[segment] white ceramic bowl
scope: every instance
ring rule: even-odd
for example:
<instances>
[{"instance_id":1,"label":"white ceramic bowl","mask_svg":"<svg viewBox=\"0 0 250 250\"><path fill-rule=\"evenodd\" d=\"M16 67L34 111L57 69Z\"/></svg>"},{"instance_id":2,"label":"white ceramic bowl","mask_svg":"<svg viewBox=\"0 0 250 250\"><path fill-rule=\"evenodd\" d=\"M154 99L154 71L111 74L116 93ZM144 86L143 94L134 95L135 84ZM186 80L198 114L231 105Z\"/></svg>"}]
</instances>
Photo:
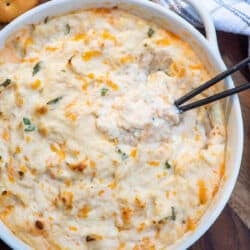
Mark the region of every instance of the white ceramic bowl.
<instances>
[{"instance_id":1,"label":"white ceramic bowl","mask_svg":"<svg viewBox=\"0 0 250 250\"><path fill-rule=\"evenodd\" d=\"M215 30L209 16L196 0L186 0L195 7L204 23L207 35L206 40L197 30L184 20L169 10L149 1L143 0L55 0L41 5L17 18L0 32L0 48L4 46L5 40L12 34L21 28L26 24L36 23L43 20L48 16L54 16L63 14L71 11L88 8L109 7L117 6L122 9L126 10L148 20L153 20L154 22L178 35L184 40L188 42L199 56L203 63L212 75L219 71L225 70L225 66L220 56L217 45ZM200 221L196 229L192 232L188 233L174 244L170 249L185 249L193 244L197 239L203 235L214 222L223 209L230 196L236 181L239 172L241 161L243 145L243 128L241 111L238 96L233 96L229 101L226 108L227 128L228 134L226 156L226 177L219 190L208 209ZM0 222L0 238L13 248L19 250L30 248L18 239ZM225 87L233 87L234 85L230 77L225 82Z\"/></svg>"}]
</instances>

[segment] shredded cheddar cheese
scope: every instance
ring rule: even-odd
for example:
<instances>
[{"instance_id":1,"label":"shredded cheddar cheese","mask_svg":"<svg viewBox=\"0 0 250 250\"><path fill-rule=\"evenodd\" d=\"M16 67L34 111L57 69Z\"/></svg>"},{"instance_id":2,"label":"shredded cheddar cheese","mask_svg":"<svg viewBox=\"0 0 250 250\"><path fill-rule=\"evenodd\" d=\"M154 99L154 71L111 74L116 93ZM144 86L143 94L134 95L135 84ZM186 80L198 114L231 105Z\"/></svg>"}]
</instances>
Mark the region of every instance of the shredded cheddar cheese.
<instances>
[{"instance_id":1,"label":"shredded cheddar cheese","mask_svg":"<svg viewBox=\"0 0 250 250\"><path fill-rule=\"evenodd\" d=\"M32 84L31 82L31 88L34 90L38 89L41 85L41 81L39 79L35 80Z\"/></svg>"},{"instance_id":2,"label":"shredded cheddar cheese","mask_svg":"<svg viewBox=\"0 0 250 250\"><path fill-rule=\"evenodd\" d=\"M99 51L94 50L92 51L88 51L83 53L82 58L84 61L88 61L95 57L96 57L100 56L101 52Z\"/></svg>"}]
</instances>

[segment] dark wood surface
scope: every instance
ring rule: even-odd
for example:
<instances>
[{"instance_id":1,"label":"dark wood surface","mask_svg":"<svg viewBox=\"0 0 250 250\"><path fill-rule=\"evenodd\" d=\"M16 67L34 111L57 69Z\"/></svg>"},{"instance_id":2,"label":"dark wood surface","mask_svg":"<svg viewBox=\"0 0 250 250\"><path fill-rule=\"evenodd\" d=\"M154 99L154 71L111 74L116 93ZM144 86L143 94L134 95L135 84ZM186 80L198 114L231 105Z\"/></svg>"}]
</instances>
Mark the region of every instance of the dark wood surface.
<instances>
[{"instance_id":1,"label":"dark wood surface","mask_svg":"<svg viewBox=\"0 0 250 250\"><path fill-rule=\"evenodd\" d=\"M250 249L250 232L249 228L250 212L250 142L250 91L240 94L240 98L243 114L245 135L244 152L240 175L230 201L214 224L203 237L202 237L188 250L246 250ZM222 56L227 66L231 66L242 59L247 57L248 43L247 37L219 32L218 37L219 44ZM237 73L233 77L236 85L243 83L250 80L249 68ZM9 250L10 248L0 241L0 250Z\"/></svg>"}]
</instances>

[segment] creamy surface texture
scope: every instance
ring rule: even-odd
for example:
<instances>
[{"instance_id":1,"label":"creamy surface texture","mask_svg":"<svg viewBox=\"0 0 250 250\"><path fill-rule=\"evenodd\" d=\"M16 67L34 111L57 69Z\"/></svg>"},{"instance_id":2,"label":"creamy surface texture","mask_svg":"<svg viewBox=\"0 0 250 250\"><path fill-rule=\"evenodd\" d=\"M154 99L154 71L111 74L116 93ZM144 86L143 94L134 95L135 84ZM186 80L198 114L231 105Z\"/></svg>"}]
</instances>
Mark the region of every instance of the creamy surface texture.
<instances>
[{"instance_id":1,"label":"creamy surface texture","mask_svg":"<svg viewBox=\"0 0 250 250\"><path fill-rule=\"evenodd\" d=\"M222 107L218 103L180 114L173 104L174 100L209 78L208 73L190 47L176 36L149 22L120 10L97 9L79 12L53 18L47 18L39 24L26 27L11 38L0 52L0 218L14 234L35 249L86 249L121 250L125 249L142 250L165 249L195 227L217 190L224 171L225 130Z\"/></svg>"}]
</instances>

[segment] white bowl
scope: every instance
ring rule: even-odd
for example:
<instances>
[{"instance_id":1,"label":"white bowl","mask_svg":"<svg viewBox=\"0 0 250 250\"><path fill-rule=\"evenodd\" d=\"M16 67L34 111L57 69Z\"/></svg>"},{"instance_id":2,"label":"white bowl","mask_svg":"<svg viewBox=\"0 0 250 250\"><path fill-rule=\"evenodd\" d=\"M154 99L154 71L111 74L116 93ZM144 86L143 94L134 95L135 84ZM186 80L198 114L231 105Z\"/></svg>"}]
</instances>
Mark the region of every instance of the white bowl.
<instances>
[{"instance_id":1,"label":"white bowl","mask_svg":"<svg viewBox=\"0 0 250 250\"><path fill-rule=\"evenodd\" d=\"M54 16L63 14L80 9L104 7L112 7L117 6L122 9L126 10L148 20L153 20L154 22L178 35L184 40L188 42L196 52L212 75L219 71L225 70L225 65L222 60L218 51L214 27L206 11L198 4L196 0L188 0L196 9L203 20L208 39L207 41L199 32L183 19L175 14L171 11L149 1L141 0L55 0L41 5L17 18L0 32L0 47L3 47L6 39L12 34L21 28L26 24L36 23L43 20L48 16ZM214 222L221 212L226 204L231 194L239 172L241 161L243 145L243 128L241 111L238 96L230 98L226 109L227 127L228 134L226 152L226 177L221 185L219 190L195 230L188 233L174 244L170 249L184 249L189 247L199 238L203 235ZM13 248L18 250L29 249L27 245L15 237L7 228L4 224L0 222L0 238ZM234 87L233 81L229 77L225 82L225 87Z\"/></svg>"}]
</instances>

